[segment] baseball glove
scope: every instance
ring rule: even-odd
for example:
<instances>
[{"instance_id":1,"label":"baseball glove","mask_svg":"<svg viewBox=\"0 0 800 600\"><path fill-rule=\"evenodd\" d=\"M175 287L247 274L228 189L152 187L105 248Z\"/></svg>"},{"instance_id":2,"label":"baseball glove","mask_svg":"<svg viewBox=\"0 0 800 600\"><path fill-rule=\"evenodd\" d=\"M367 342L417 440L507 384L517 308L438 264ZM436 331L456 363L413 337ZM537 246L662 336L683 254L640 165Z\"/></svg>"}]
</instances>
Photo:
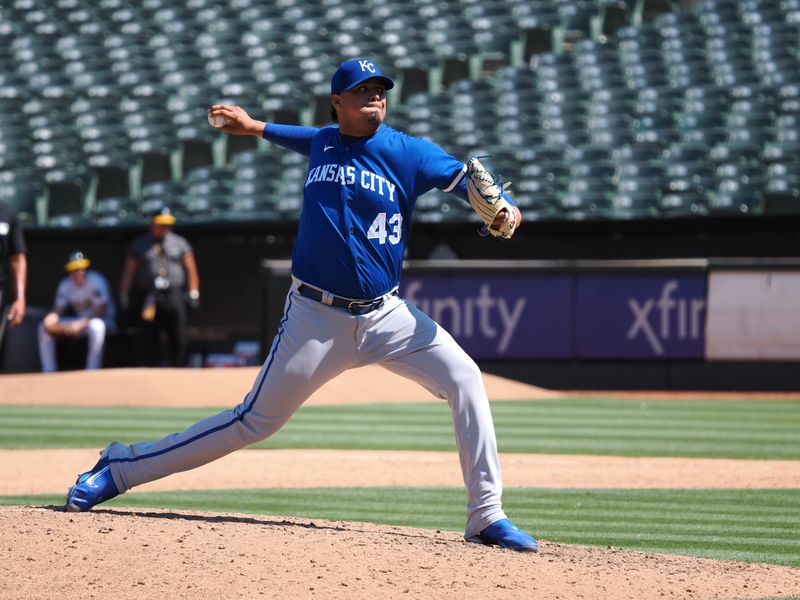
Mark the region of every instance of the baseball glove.
<instances>
[{"instance_id":1,"label":"baseball glove","mask_svg":"<svg viewBox=\"0 0 800 600\"><path fill-rule=\"evenodd\" d=\"M511 183L503 184L496 182L494 177L489 173L475 156L467 162L466 182L469 202L484 224L481 230L482 235L490 234L495 237L510 239L514 232L516 225L516 214L512 206L504 197L506 189Z\"/></svg>"}]
</instances>

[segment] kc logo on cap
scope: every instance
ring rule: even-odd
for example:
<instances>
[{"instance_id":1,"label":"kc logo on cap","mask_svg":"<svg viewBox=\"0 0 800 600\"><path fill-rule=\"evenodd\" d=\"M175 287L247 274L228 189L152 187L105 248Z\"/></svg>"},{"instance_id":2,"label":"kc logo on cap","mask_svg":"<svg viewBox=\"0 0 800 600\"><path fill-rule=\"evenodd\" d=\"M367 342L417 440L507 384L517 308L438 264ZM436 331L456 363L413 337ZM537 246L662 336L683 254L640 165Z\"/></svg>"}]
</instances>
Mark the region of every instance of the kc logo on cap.
<instances>
[{"instance_id":1,"label":"kc logo on cap","mask_svg":"<svg viewBox=\"0 0 800 600\"><path fill-rule=\"evenodd\" d=\"M368 71L373 74L376 72L375 66L371 61L365 60L359 60L358 62L360 67L362 71Z\"/></svg>"},{"instance_id":2,"label":"kc logo on cap","mask_svg":"<svg viewBox=\"0 0 800 600\"><path fill-rule=\"evenodd\" d=\"M381 80L386 90L388 90L394 87L394 83L392 79L382 73L379 67L372 61L368 59L355 59L342 63L334 74L331 80L331 94L340 94L345 91L352 89L357 85L368 79L377 78Z\"/></svg>"}]
</instances>

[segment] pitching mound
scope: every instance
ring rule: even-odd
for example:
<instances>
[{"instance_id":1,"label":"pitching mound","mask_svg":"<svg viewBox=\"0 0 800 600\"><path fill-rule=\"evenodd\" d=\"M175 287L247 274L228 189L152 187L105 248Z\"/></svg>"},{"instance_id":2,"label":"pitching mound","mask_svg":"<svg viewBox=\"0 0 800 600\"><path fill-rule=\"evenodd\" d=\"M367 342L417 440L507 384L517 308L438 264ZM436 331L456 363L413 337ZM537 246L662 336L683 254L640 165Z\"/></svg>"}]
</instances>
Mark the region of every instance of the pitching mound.
<instances>
[{"instance_id":1,"label":"pitching mound","mask_svg":"<svg viewBox=\"0 0 800 600\"><path fill-rule=\"evenodd\" d=\"M134 368L60 372L48 374L19 374L3 375L3 384L0 390L0 404L110 406L226 407L236 405L251 388L260 369L254 367L221 369L158 369ZM320 405L425 402L443 402L416 383L390 372L379 366L372 365L349 370L324 385L307 400L306 405ZM484 381L489 399L504 400L560 397L560 393L485 373Z\"/></svg>"},{"instance_id":2,"label":"pitching mound","mask_svg":"<svg viewBox=\"0 0 800 600\"><path fill-rule=\"evenodd\" d=\"M800 571L777 566L719 561L542 542L539 554L525 554L467 544L455 533L357 523L229 514L217 515L176 511L104 509L78 514L66 513L51 507L7 507L0 509L0 570L3 574L2 599L65 598L100 598L131 599L255 597L326 598L451 598L483 600L490 598L606 598L638 600L645 598L736 598L776 596L800 589Z\"/></svg>"}]
</instances>

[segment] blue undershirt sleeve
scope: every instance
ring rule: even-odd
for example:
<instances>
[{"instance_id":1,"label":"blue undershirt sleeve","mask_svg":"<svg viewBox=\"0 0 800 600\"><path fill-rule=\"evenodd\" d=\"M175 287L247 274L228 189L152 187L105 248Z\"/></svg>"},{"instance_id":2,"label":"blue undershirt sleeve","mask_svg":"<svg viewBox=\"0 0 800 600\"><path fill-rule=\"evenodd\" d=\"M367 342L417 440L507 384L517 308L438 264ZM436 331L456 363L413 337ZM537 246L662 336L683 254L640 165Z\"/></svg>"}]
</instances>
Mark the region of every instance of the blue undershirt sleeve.
<instances>
[{"instance_id":1,"label":"blue undershirt sleeve","mask_svg":"<svg viewBox=\"0 0 800 600\"><path fill-rule=\"evenodd\" d=\"M420 179L417 193L421 194L435 187L451 193L468 202L468 195L466 181L466 169L465 165L434 144L426 140L415 138L417 155L421 157L420 164ZM515 204L507 192L502 195L511 205Z\"/></svg>"},{"instance_id":2,"label":"blue undershirt sleeve","mask_svg":"<svg viewBox=\"0 0 800 600\"><path fill-rule=\"evenodd\" d=\"M311 151L311 142L314 136L320 129L311 127L267 123L262 134L263 139L279 145L304 155L309 156Z\"/></svg>"}]
</instances>

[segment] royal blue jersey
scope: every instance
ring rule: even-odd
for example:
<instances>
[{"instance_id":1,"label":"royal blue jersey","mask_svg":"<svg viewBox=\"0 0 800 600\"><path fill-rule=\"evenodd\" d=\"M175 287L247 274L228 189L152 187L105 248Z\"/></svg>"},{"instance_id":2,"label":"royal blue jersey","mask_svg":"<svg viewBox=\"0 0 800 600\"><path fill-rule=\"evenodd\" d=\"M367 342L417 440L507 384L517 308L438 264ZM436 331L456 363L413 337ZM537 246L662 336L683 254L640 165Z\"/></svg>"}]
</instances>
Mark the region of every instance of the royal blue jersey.
<instances>
[{"instance_id":1,"label":"royal blue jersey","mask_svg":"<svg viewBox=\"0 0 800 600\"><path fill-rule=\"evenodd\" d=\"M372 299L392 291L398 284L413 211L418 196L434 188L451 191L466 199L466 188L464 182L465 165L430 141L408 136L383 124L373 136L363 138L341 135L338 126L320 128L267 124L263 135L265 139L309 156L308 175L304 185L304 201L292 258L292 273L306 283L344 297L356 299Z\"/></svg>"}]
</instances>

